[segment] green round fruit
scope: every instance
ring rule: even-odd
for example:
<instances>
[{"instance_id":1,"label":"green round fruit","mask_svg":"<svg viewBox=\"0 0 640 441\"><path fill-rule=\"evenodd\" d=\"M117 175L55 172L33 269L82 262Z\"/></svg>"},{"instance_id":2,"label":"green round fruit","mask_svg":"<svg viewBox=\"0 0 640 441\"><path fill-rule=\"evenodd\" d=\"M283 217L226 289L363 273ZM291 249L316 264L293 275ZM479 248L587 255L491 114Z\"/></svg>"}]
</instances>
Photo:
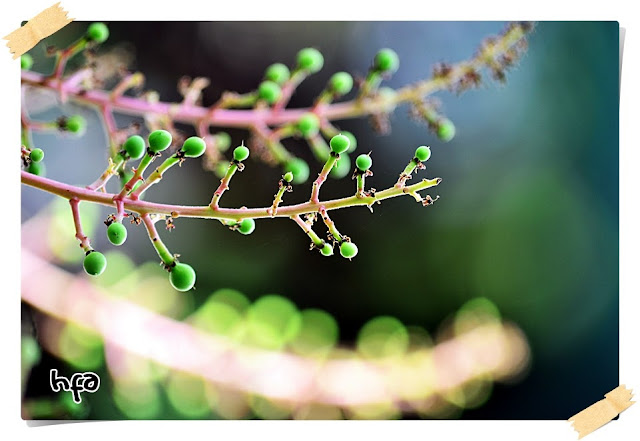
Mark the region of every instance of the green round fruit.
<instances>
[{"instance_id":1,"label":"green round fruit","mask_svg":"<svg viewBox=\"0 0 640 441\"><path fill-rule=\"evenodd\" d=\"M288 171L290 172L285 173L283 177L284 181L288 182L289 183L293 180L294 176L292 172Z\"/></svg>"},{"instance_id":2,"label":"green round fruit","mask_svg":"<svg viewBox=\"0 0 640 441\"><path fill-rule=\"evenodd\" d=\"M141 136L137 135L133 135L128 138L123 144L123 148L127 154L131 159L140 159L144 154L146 149L146 145L144 140Z\"/></svg>"},{"instance_id":3,"label":"green round fruit","mask_svg":"<svg viewBox=\"0 0 640 441\"><path fill-rule=\"evenodd\" d=\"M420 162L423 162L428 160L431 154L430 148L427 146L421 146L416 149L415 156Z\"/></svg>"},{"instance_id":4,"label":"green round fruit","mask_svg":"<svg viewBox=\"0 0 640 441\"><path fill-rule=\"evenodd\" d=\"M39 162L43 160L44 156L44 152L42 149L38 148L33 148L35 149L32 149L29 156L32 162Z\"/></svg>"},{"instance_id":5,"label":"green round fruit","mask_svg":"<svg viewBox=\"0 0 640 441\"><path fill-rule=\"evenodd\" d=\"M195 158L199 157L205 153L206 147L205 141L201 137L194 136L187 139L183 144L181 151L184 152L184 156L188 157Z\"/></svg>"},{"instance_id":6,"label":"green round fruit","mask_svg":"<svg viewBox=\"0 0 640 441\"><path fill-rule=\"evenodd\" d=\"M346 258L350 259L356 256L358 252L358 248L357 247L354 243L350 242L343 242L340 247L340 252L343 257Z\"/></svg>"},{"instance_id":7,"label":"green round fruit","mask_svg":"<svg viewBox=\"0 0 640 441\"><path fill-rule=\"evenodd\" d=\"M281 85L285 82L290 78L290 72L287 66L281 63L274 63L267 68L265 72L265 79L273 82L279 85Z\"/></svg>"},{"instance_id":8,"label":"green round fruit","mask_svg":"<svg viewBox=\"0 0 640 441\"><path fill-rule=\"evenodd\" d=\"M26 53L21 56L20 61L21 65L21 69L25 70L29 70L32 66L33 64L33 60L32 56L27 53Z\"/></svg>"},{"instance_id":9,"label":"green round fruit","mask_svg":"<svg viewBox=\"0 0 640 441\"><path fill-rule=\"evenodd\" d=\"M348 155L346 154L341 154L339 158L336 162L334 166L331 170L329 176L335 179L340 179L346 177L350 173L351 169L351 161Z\"/></svg>"},{"instance_id":10,"label":"green round fruit","mask_svg":"<svg viewBox=\"0 0 640 441\"><path fill-rule=\"evenodd\" d=\"M293 184L300 184L306 182L309 176L310 171L307 162L300 158L293 158L285 163L284 168L285 172L289 172L293 173Z\"/></svg>"},{"instance_id":11,"label":"green round fruit","mask_svg":"<svg viewBox=\"0 0 640 441\"><path fill-rule=\"evenodd\" d=\"M46 169L43 162L31 162L27 170L30 173L39 176L44 176L45 174Z\"/></svg>"},{"instance_id":12,"label":"green round fruit","mask_svg":"<svg viewBox=\"0 0 640 441\"><path fill-rule=\"evenodd\" d=\"M108 239L113 245L118 246L122 245L126 241L127 235L127 230L125 226L121 223L117 222L113 222L108 226L107 231L107 235Z\"/></svg>"},{"instance_id":13,"label":"green round fruit","mask_svg":"<svg viewBox=\"0 0 640 441\"><path fill-rule=\"evenodd\" d=\"M324 59L321 53L317 50L313 48L306 48L299 51L297 55L297 64L299 69L308 71L310 73L315 73L322 69L324 63Z\"/></svg>"},{"instance_id":14,"label":"green round fruit","mask_svg":"<svg viewBox=\"0 0 640 441\"><path fill-rule=\"evenodd\" d=\"M445 118L439 121L437 127L437 135L439 139L445 142L448 142L454 138L456 130L454 124L450 120Z\"/></svg>"},{"instance_id":15,"label":"green round fruit","mask_svg":"<svg viewBox=\"0 0 640 441\"><path fill-rule=\"evenodd\" d=\"M165 150L171 145L172 139L172 135L168 131L164 130L155 130L149 134L148 138L149 146L149 150L154 153L158 153Z\"/></svg>"},{"instance_id":16,"label":"green round fruit","mask_svg":"<svg viewBox=\"0 0 640 441\"><path fill-rule=\"evenodd\" d=\"M390 49L381 49L376 55L374 61L374 65L375 69L381 72L390 72L392 73L398 70L399 64L399 60L398 56L394 50Z\"/></svg>"},{"instance_id":17,"label":"green round fruit","mask_svg":"<svg viewBox=\"0 0 640 441\"><path fill-rule=\"evenodd\" d=\"M248 148L246 146L242 145L235 148L233 154L235 162L236 161L240 162L246 160L249 156L250 152Z\"/></svg>"},{"instance_id":18,"label":"green round fruit","mask_svg":"<svg viewBox=\"0 0 640 441\"><path fill-rule=\"evenodd\" d=\"M78 115L74 115L66 119L65 124L65 129L70 132L74 133L78 133L82 131L86 126L86 120L82 116Z\"/></svg>"},{"instance_id":19,"label":"green round fruit","mask_svg":"<svg viewBox=\"0 0 640 441\"><path fill-rule=\"evenodd\" d=\"M196 274L194 270L190 265L182 263L177 263L170 271L170 282L173 287L178 291L184 292L188 291L193 288L196 280Z\"/></svg>"},{"instance_id":20,"label":"green round fruit","mask_svg":"<svg viewBox=\"0 0 640 441\"><path fill-rule=\"evenodd\" d=\"M217 149L222 152L228 150L231 145L231 138L229 134L225 132L219 132L214 135Z\"/></svg>"},{"instance_id":21,"label":"green round fruit","mask_svg":"<svg viewBox=\"0 0 640 441\"><path fill-rule=\"evenodd\" d=\"M86 273L93 276L98 276L105 271L107 265L107 261L105 256L101 253L94 250L91 250L85 257L83 262L83 266Z\"/></svg>"},{"instance_id":22,"label":"green round fruit","mask_svg":"<svg viewBox=\"0 0 640 441\"><path fill-rule=\"evenodd\" d=\"M349 73L345 72L336 72L331 78L329 82L330 88L333 92L339 95L344 95L348 93L352 90L353 84L353 78Z\"/></svg>"},{"instance_id":23,"label":"green round fruit","mask_svg":"<svg viewBox=\"0 0 640 441\"><path fill-rule=\"evenodd\" d=\"M334 253L333 247L331 244L327 243L325 243L323 247L320 250L321 254L324 256L332 256Z\"/></svg>"},{"instance_id":24,"label":"green round fruit","mask_svg":"<svg viewBox=\"0 0 640 441\"><path fill-rule=\"evenodd\" d=\"M356 159L356 166L360 171L364 172L370 169L372 165L372 160L369 154L360 154Z\"/></svg>"},{"instance_id":25,"label":"green round fruit","mask_svg":"<svg viewBox=\"0 0 640 441\"><path fill-rule=\"evenodd\" d=\"M246 235L248 235L252 233L255 229L255 220L251 218L247 218L249 219L244 219L240 222L238 230L241 234Z\"/></svg>"},{"instance_id":26,"label":"green round fruit","mask_svg":"<svg viewBox=\"0 0 640 441\"><path fill-rule=\"evenodd\" d=\"M96 22L91 24L88 28L86 34L89 39L97 42L102 43L108 39L109 35L109 29L105 24L100 22Z\"/></svg>"},{"instance_id":27,"label":"green round fruit","mask_svg":"<svg viewBox=\"0 0 640 441\"><path fill-rule=\"evenodd\" d=\"M259 98L265 101L269 104L273 104L280 98L281 94L281 90L280 86L276 83L272 81L267 80L262 82L259 86L258 90L258 94Z\"/></svg>"},{"instance_id":28,"label":"green round fruit","mask_svg":"<svg viewBox=\"0 0 640 441\"><path fill-rule=\"evenodd\" d=\"M349 148L350 141L348 137L341 134L339 134L331 138L330 142L330 146L333 152L340 154L346 152Z\"/></svg>"},{"instance_id":29,"label":"green round fruit","mask_svg":"<svg viewBox=\"0 0 640 441\"><path fill-rule=\"evenodd\" d=\"M301 134L305 137L309 137L314 136L318 133L319 129L319 119L315 114L311 113L306 113L299 119L297 123L297 127Z\"/></svg>"}]
</instances>

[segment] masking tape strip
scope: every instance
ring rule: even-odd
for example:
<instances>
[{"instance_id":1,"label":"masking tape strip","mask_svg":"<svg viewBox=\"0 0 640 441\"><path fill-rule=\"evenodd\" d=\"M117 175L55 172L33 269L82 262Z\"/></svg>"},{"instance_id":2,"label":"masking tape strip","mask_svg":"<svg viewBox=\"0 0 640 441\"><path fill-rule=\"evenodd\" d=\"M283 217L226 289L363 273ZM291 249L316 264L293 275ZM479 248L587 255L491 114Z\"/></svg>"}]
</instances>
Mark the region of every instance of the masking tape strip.
<instances>
[{"instance_id":1,"label":"masking tape strip","mask_svg":"<svg viewBox=\"0 0 640 441\"><path fill-rule=\"evenodd\" d=\"M621 385L605 395L605 399L599 401L588 407L567 420L573 424L573 428L579 433L579 439L601 427L613 419L624 410L631 406L635 402L631 401L632 395L632 391L628 389L623 385Z\"/></svg>"},{"instance_id":2,"label":"masking tape strip","mask_svg":"<svg viewBox=\"0 0 640 441\"><path fill-rule=\"evenodd\" d=\"M74 20L67 17L68 12L62 10L59 2L54 5L44 10L30 20L23 26L15 30L2 39L8 40L7 46L13 54L13 59L17 58L32 48L43 39L49 36L68 24Z\"/></svg>"}]
</instances>

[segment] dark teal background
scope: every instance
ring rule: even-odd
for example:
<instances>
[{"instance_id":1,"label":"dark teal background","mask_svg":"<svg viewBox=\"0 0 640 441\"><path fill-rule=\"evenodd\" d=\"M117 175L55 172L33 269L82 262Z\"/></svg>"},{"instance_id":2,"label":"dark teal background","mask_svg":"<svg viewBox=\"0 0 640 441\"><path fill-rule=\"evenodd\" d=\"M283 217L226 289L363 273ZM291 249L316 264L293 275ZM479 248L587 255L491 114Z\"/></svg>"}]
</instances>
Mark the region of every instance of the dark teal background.
<instances>
[{"instance_id":1,"label":"dark teal background","mask_svg":"<svg viewBox=\"0 0 640 441\"><path fill-rule=\"evenodd\" d=\"M339 122L339 126L356 134L359 154L372 151L374 177L366 182L379 190L391 186L419 144L433 147L425 176L443 178L443 182L429 194L441 196L435 205L424 209L409 198L395 198L375 207L375 213L359 207L333 213L338 228L358 244L360 253L352 263L338 257L327 259L308 251L308 239L293 222L283 219L258 221L255 233L248 237L231 233L216 222L180 218L171 234L162 233L170 249L186 258L198 271L198 302L219 287L235 287L251 298L277 292L303 307L319 307L333 314L340 324L342 341L349 343L367 320L378 315L393 315L408 325L420 325L431 331L470 298L484 296L495 302L505 318L521 326L531 345L532 363L524 379L512 385L496 385L486 406L462 413L462 418L567 419L618 385L618 172L619 26L617 22L541 22L530 38L528 51L503 86L489 80L480 88L457 97L449 92L439 93L445 114L456 123L457 137L445 145L422 125L409 119L407 106L398 108L391 118L392 134L377 136L365 120ZM135 67L146 74L148 88L158 90L164 100L180 100L175 86L181 75L210 77L213 85L205 92L204 105L212 104L222 90L250 91L260 82L265 67L278 60L291 65L299 48L313 45L325 54L325 68L300 86L291 106L308 106L334 72L341 70L364 75L377 49L388 46L399 52L401 69L387 84L396 87L427 77L436 61L458 61L472 55L484 37L502 30L503 22L371 23L138 23L110 22L111 36L105 47L128 41L135 50ZM84 139L65 141L59 154L47 156L47 176L72 183L89 183L104 169L103 133L89 131ZM207 204L219 180L194 162L170 173L172 178L148 191L148 199L183 204ZM270 204L281 171L250 160L245 172L235 177L222 206L261 206ZM123 250L139 261L157 260L144 232L136 230ZM32 189L23 189L23 218L30 217L49 196ZM323 198L352 194L354 183L346 179L324 185ZM309 160L313 176L320 168L302 141L287 141L292 152ZM286 195L286 203L306 200L309 183ZM73 22L58 37L70 42L85 25ZM47 63L36 55L45 46L34 48L35 70L48 71ZM231 131L234 145L248 138L246 132ZM69 154L85 167L69 170ZM49 135L36 135L47 142L56 140ZM122 126L132 119L117 119Z\"/></svg>"}]
</instances>

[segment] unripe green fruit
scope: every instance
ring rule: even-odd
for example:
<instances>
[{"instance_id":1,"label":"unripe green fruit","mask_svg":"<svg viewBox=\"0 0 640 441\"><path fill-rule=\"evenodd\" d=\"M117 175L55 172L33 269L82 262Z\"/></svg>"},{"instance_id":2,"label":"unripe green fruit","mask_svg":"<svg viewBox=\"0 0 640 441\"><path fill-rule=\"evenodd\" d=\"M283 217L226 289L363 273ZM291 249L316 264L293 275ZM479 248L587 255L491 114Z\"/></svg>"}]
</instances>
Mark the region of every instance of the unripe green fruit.
<instances>
[{"instance_id":1,"label":"unripe green fruit","mask_svg":"<svg viewBox=\"0 0 640 441\"><path fill-rule=\"evenodd\" d=\"M44 176L45 174L46 169L43 162L31 162L27 170L30 173L39 176Z\"/></svg>"},{"instance_id":2,"label":"unripe green fruit","mask_svg":"<svg viewBox=\"0 0 640 441\"><path fill-rule=\"evenodd\" d=\"M333 152L340 154L345 152L349 149L349 145L350 141L348 137L341 134L339 134L331 138L330 142L330 146Z\"/></svg>"},{"instance_id":3,"label":"unripe green fruit","mask_svg":"<svg viewBox=\"0 0 640 441\"><path fill-rule=\"evenodd\" d=\"M289 183L293 180L294 176L292 172L287 172L283 177L284 181L288 182Z\"/></svg>"},{"instance_id":4,"label":"unripe green fruit","mask_svg":"<svg viewBox=\"0 0 640 441\"><path fill-rule=\"evenodd\" d=\"M360 154L356 159L356 166L360 171L365 172L365 171L369 170L372 165L372 161L371 157L367 154Z\"/></svg>"},{"instance_id":5,"label":"unripe green fruit","mask_svg":"<svg viewBox=\"0 0 640 441\"><path fill-rule=\"evenodd\" d=\"M196 274L193 268L189 265L182 263L177 263L170 271L170 282L173 287L178 291L184 292L188 291L193 288L196 280Z\"/></svg>"},{"instance_id":6,"label":"unripe green fruit","mask_svg":"<svg viewBox=\"0 0 640 441\"><path fill-rule=\"evenodd\" d=\"M341 131L343 132L339 133L349 138L349 147L347 151L347 153L351 153L355 151L357 147L357 140L354 135L350 132L346 131Z\"/></svg>"},{"instance_id":7,"label":"unripe green fruit","mask_svg":"<svg viewBox=\"0 0 640 441\"><path fill-rule=\"evenodd\" d=\"M255 229L255 220L251 218L247 218L242 220L239 225L238 231L242 234L244 235L248 235L252 233Z\"/></svg>"},{"instance_id":8,"label":"unripe green fruit","mask_svg":"<svg viewBox=\"0 0 640 441\"><path fill-rule=\"evenodd\" d=\"M172 135L168 131L164 130L155 130L149 134L148 138L149 146L149 150L154 153L158 153L167 149L170 145L172 141Z\"/></svg>"},{"instance_id":9,"label":"unripe green fruit","mask_svg":"<svg viewBox=\"0 0 640 441\"><path fill-rule=\"evenodd\" d=\"M321 254L324 256L330 256L334 254L333 247L333 246L328 243L325 243L323 247L320 250Z\"/></svg>"},{"instance_id":10,"label":"unripe green fruit","mask_svg":"<svg viewBox=\"0 0 640 441\"><path fill-rule=\"evenodd\" d=\"M126 241L127 235L127 230L125 226L121 223L117 222L113 222L108 226L107 231L107 235L108 239L113 245L118 246L122 245Z\"/></svg>"},{"instance_id":11,"label":"unripe green fruit","mask_svg":"<svg viewBox=\"0 0 640 441\"><path fill-rule=\"evenodd\" d=\"M381 72L390 72L392 73L398 70L399 64L399 60L398 56L394 50L390 49L381 49L376 55L374 61L374 65L375 69Z\"/></svg>"},{"instance_id":12,"label":"unripe green fruit","mask_svg":"<svg viewBox=\"0 0 640 441\"><path fill-rule=\"evenodd\" d=\"M309 176L310 171L307 163L303 159L297 158L291 158L284 166L284 170L288 172L292 172L294 177L292 182L295 184L300 184L306 182Z\"/></svg>"},{"instance_id":13,"label":"unripe green fruit","mask_svg":"<svg viewBox=\"0 0 640 441\"><path fill-rule=\"evenodd\" d=\"M195 158L199 157L205 153L206 147L205 141L201 138L194 136L186 139L180 151L184 152L184 156L188 157Z\"/></svg>"},{"instance_id":14,"label":"unripe green fruit","mask_svg":"<svg viewBox=\"0 0 640 441\"><path fill-rule=\"evenodd\" d=\"M105 271L107 264L106 257L102 253L92 250L85 257L83 262L83 266L86 273L93 276L97 276L101 274Z\"/></svg>"},{"instance_id":15,"label":"unripe green fruit","mask_svg":"<svg viewBox=\"0 0 640 441\"><path fill-rule=\"evenodd\" d=\"M137 135L133 135L126 140L123 145L123 148L131 159L140 159L144 155L146 148L145 141L141 136Z\"/></svg>"},{"instance_id":16,"label":"unripe green fruit","mask_svg":"<svg viewBox=\"0 0 640 441\"><path fill-rule=\"evenodd\" d=\"M350 92L353 86L353 78L349 73L345 72L339 72L334 74L331 78L329 82L330 87L333 92L339 95L344 95Z\"/></svg>"},{"instance_id":17,"label":"unripe green fruit","mask_svg":"<svg viewBox=\"0 0 640 441\"><path fill-rule=\"evenodd\" d=\"M270 65L265 72L265 79L272 81L280 86L290 78L290 72L287 66L281 63L275 63Z\"/></svg>"},{"instance_id":18,"label":"unripe green fruit","mask_svg":"<svg viewBox=\"0 0 640 441\"><path fill-rule=\"evenodd\" d=\"M354 243L348 242L343 242L340 247L340 251L341 255L345 258L352 258L356 256L358 252L358 248L357 247Z\"/></svg>"},{"instance_id":19,"label":"unripe green fruit","mask_svg":"<svg viewBox=\"0 0 640 441\"><path fill-rule=\"evenodd\" d=\"M297 55L297 64L299 69L305 70L311 73L315 73L322 69L324 63L324 59L321 53L317 50L313 48L306 48L299 51Z\"/></svg>"},{"instance_id":20,"label":"unripe green fruit","mask_svg":"<svg viewBox=\"0 0 640 441\"><path fill-rule=\"evenodd\" d=\"M351 161L348 155L345 153L340 155L339 159L336 162L329 175L331 177L335 179L339 179L343 178L349 174L351 170Z\"/></svg>"},{"instance_id":21,"label":"unripe green fruit","mask_svg":"<svg viewBox=\"0 0 640 441\"><path fill-rule=\"evenodd\" d=\"M217 177L222 178L227 174L228 168L230 164L227 160L222 160L215 164L214 170L213 170Z\"/></svg>"},{"instance_id":22,"label":"unripe green fruit","mask_svg":"<svg viewBox=\"0 0 640 441\"><path fill-rule=\"evenodd\" d=\"M423 162L428 160L431 154L430 148L427 146L421 146L416 149L415 156L420 162Z\"/></svg>"},{"instance_id":23,"label":"unripe green fruit","mask_svg":"<svg viewBox=\"0 0 640 441\"><path fill-rule=\"evenodd\" d=\"M39 148L35 148L31 150L30 155L29 155L32 162L39 162L43 160L44 156L44 151Z\"/></svg>"},{"instance_id":24,"label":"unripe green fruit","mask_svg":"<svg viewBox=\"0 0 640 441\"><path fill-rule=\"evenodd\" d=\"M66 119L64 128L68 131L74 133L78 133L82 131L86 126L86 120L82 116L78 115L74 115Z\"/></svg>"},{"instance_id":25,"label":"unripe green fruit","mask_svg":"<svg viewBox=\"0 0 640 441\"><path fill-rule=\"evenodd\" d=\"M235 148L233 154L235 162L236 161L240 162L246 160L249 156L250 153L248 148L246 146L242 145Z\"/></svg>"},{"instance_id":26,"label":"unripe green fruit","mask_svg":"<svg viewBox=\"0 0 640 441\"><path fill-rule=\"evenodd\" d=\"M454 124L450 120L446 118L438 121L437 134L438 138L444 142L448 142L454 138L456 130Z\"/></svg>"},{"instance_id":27,"label":"unripe green fruit","mask_svg":"<svg viewBox=\"0 0 640 441\"><path fill-rule=\"evenodd\" d=\"M228 150L231 145L231 138L229 134L225 132L219 132L215 134L215 140L217 149L222 152Z\"/></svg>"},{"instance_id":28,"label":"unripe green fruit","mask_svg":"<svg viewBox=\"0 0 640 441\"><path fill-rule=\"evenodd\" d=\"M21 65L21 69L25 70L29 70L32 66L33 64L33 60L32 56L26 53L21 56L20 61Z\"/></svg>"},{"instance_id":29,"label":"unripe green fruit","mask_svg":"<svg viewBox=\"0 0 640 441\"><path fill-rule=\"evenodd\" d=\"M280 86L276 83L272 81L267 80L262 82L259 86L258 91L259 98L264 100L269 104L273 104L280 98L281 94L281 90Z\"/></svg>"},{"instance_id":30,"label":"unripe green fruit","mask_svg":"<svg viewBox=\"0 0 640 441\"><path fill-rule=\"evenodd\" d=\"M319 119L315 114L311 113L306 113L299 119L297 123L297 127L301 134L305 137L309 137L314 136L318 133L319 129Z\"/></svg>"},{"instance_id":31,"label":"unripe green fruit","mask_svg":"<svg viewBox=\"0 0 640 441\"><path fill-rule=\"evenodd\" d=\"M109 36L109 32L108 28L105 24L100 22L96 22L91 24L88 28L86 34L89 39L97 42L98 43L102 43L107 40Z\"/></svg>"}]
</instances>

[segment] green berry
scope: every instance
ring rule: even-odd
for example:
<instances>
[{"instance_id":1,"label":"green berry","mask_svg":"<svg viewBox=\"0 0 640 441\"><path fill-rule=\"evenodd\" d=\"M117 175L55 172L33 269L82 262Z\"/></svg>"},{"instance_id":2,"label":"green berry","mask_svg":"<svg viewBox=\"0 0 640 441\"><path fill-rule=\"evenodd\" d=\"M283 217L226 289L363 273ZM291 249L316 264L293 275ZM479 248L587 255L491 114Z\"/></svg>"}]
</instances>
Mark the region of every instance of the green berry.
<instances>
[{"instance_id":1,"label":"green berry","mask_svg":"<svg viewBox=\"0 0 640 441\"><path fill-rule=\"evenodd\" d=\"M83 266L86 273L93 276L97 276L101 274L105 271L107 265L107 261L105 256L102 253L92 250L85 257L83 262Z\"/></svg>"},{"instance_id":2,"label":"green berry","mask_svg":"<svg viewBox=\"0 0 640 441\"><path fill-rule=\"evenodd\" d=\"M255 223L254 219L250 218L247 218L242 220L239 225L238 231L242 234L244 235L248 235L252 233L255 229Z\"/></svg>"},{"instance_id":3,"label":"green berry","mask_svg":"<svg viewBox=\"0 0 640 441\"><path fill-rule=\"evenodd\" d=\"M428 160L431 154L430 148L427 146L421 146L416 149L415 156L420 162L423 162Z\"/></svg>"},{"instance_id":4,"label":"green berry","mask_svg":"<svg viewBox=\"0 0 640 441\"><path fill-rule=\"evenodd\" d=\"M333 247L333 246L328 243L325 243L323 247L320 250L321 254L324 256L330 256L334 254Z\"/></svg>"},{"instance_id":5,"label":"green berry","mask_svg":"<svg viewBox=\"0 0 640 441\"><path fill-rule=\"evenodd\" d=\"M21 65L21 69L25 70L29 70L32 66L33 64L33 60L32 56L27 53L21 56L20 61Z\"/></svg>"},{"instance_id":6,"label":"green berry","mask_svg":"<svg viewBox=\"0 0 640 441\"><path fill-rule=\"evenodd\" d=\"M376 55L374 61L374 65L375 69L381 72L388 72L392 73L398 70L399 64L399 60L398 56L394 50L390 49L381 49Z\"/></svg>"},{"instance_id":7,"label":"green berry","mask_svg":"<svg viewBox=\"0 0 640 441\"><path fill-rule=\"evenodd\" d=\"M236 161L240 162L246 160L249 156L250 153L248 148L246 146L242 145L235 148L233 154L235 162Z\"/></svg>"},{"instance_id":8,"label":"green berry","mask_svg":"<svg viewBox=\"0 0 640 441\"><path fill-rule=\"evenodd\" d=\"M330 88L333 92L339 95L344 95L350 92L353 86L353 78L349 73L345 72L339 72L334 74L331 78L329 82Z\"/></svg>"},{"instance_id":9,"label":"green berry","mask_svg":"<svg viewBox=\"0 0 640 441\"><path fill-rule=\"evenodd\" d=\"M339 158L330 172L330 177L337 179L343 178L349 174L351 170L351 161L348 155L346 154L341 154Z\"/></svg>"},{"instance_id":10,"label":"green berry","mask_svg":"<svg viewBox=\"0 0 640 441\"><path fill-rule=\"evenodd\" d=\"M74 133L78 133L82 131L86 126L86 120L82 116L78 115L73 115L65 120L65 124L64 129L70 132Z\"/></svg>"},{"instance_id":11,"label":"green berry","mask_svg":"<svg viewBox=\"0 0 640 441\"><path fill-rule=\"evenodd\" d=\"M270 65L265 72L265 79L273 82L279 85L281 85L285 82L290 78L290 72L287 66L281 63L275 63Z\"/></svg>"},{"instance_id":12,"label":"green berry","mask_svg":"<svg viewBox=\"0 0 640 441\"><path fill-rule=\"evenodd\" d=\"M86 34L89 39L97 42L98 43L102 43L108 39L109 35L109 29L105 24L100 22L96 22L91 24L88 28Z\"/></svg>"},{"instance_id":13,"label":"green berry","mask_svg":"<svg viewBox=\"0 0 640 441\"><path fill-rule=\"evenodd\" d=\"M300 184L306 182L309 176L310 171L307 163L303 159L297 158L293 158L285 163L284 168L285 172L290 172L294 175L293 182L295 184Z\"/></svg>"},{"instance_id":14,"label":"green berry","mask_svg":"<svg viewBox=\"0 0 640 441\"><path fill-rule=\"evenodd\" d=\"M137 135L133 135L126 140L123 145L123 148L128 156L132 159L140 159L144 155L146 148L145 141L141 136Z\"/></svg>"},{"instance_id":15,"label":"green berry","mask_svg":"<svg viewBox=\"0 0 640 441\"><path fill-rule=\"evenodd\" d=\"M319 129L319 119L315 114L311 113L306 113L299 119L297 123L297 127L301 134L305 137L309 137L314 136L318 133Z\"/></svg>"},{"instance_id":16,"label":"green berry","mask_svg":"<svg viewBox=\"0 0 640 441\"><path fill-rule=\"evenodd\" d=\"M227 174L228 168L230 164L227 160L222 160L215 164L214 169L215 170L213 170L217 177L222 178Z\"/></svg>"},{"instance_id":17,"label":"green berry","mask_svg":"<svg viewBox=\"0 0 640 441\"><path fill-rule=\"evenodd\" d=\"M31 162L27 170L30 173L39 176L44 176L46 170L43 162Z\"/></svg>"},{"instance_id":18,"label":"green berry","mask_svg":"<svg viewBox=\"0 0 640 441\"><path fill-rule=\"evenodd\" d=\"M272 81L267 80L262 82L259 86L258 90L258 94L259 98L265 101L269 104L273 104L280 98L281 94L281 89L279 85Z\"/></svg>"},{"instance_id":19,"label":"green berry","mask_svg":"<svg viewBox=\"0 0 640 441\"><path fill-rule=\"evenodd\" d=\"M231 145L231 138L229 134L225 132L219 132L214 135L215 137L216 147L219 151L223 152L227 150L228 150Z\"/></svg>"},{"instance_id":20,"label":"green berry","mask_svg":"<svg viewBox=\"0 0 640 441\"><path fill-rule=\"evenodd\" d=\"M184 292L192 289L195 283L196 279L196 274L193 268L189 265L182 263L178 263L170 269L170 282L173 287L178 291Z\"/></svg>"},{"instance_id":21,"label":"green berry","mask_svg":"<svg viewBox=\"0 0 640 441\"><path fill-rule=\"evenodd\" d=\"M206 145L203 139L195 136L186 139L180 151L184 152L184 156L194 158L201 157L199 156L203 155L206 149Z\"/></svg>"},{"instance_id":22,"label":"green berry","mask_svg":"<svg viewBox=\"0 0 640 441\"><path fill-rule=\"evenodd\" d=\"M32 162L39 162L43 160L44 156L44 151L39 148L35 148L31 150L30 155L29 155Z\"/></svg>"},{"instance_id":23,"label":"green berry","mask_svg":"<svg viewBox=\"0 0 640 441\"><path fill-rule=\"evenodd\" d=\"M293 180L294 176L292 172L288 171L290 172L285 173L285 175L283 177L284 181L288 182L289 183Z\"/></svg>"},{"instance_id":24,"label":"green berry","mask_svg":"<svg viewBox=\"0 0 640 441\"><path fill-rule=\"evenodd\" d=\"M360 171L365 172L365 171L369 170L372 165L372 161L371 157L367 154L360 154L356 159L356 166Z\"/></svg>"},{"instance_id":25,"label":"green berry","mask_svg":"<svg viewBox=\"0 0 640 441\"><path fill-rule=\"evenodd\" d=\"M341 134L339 134L331 138L330 143L331 148L334 153L340 154L345 152L349 149L349 145L350 141L348 137Z\"/></svg>"},{"instance_id":26,"label":"green berry","mask_svg":"<svg viewBox=\"0 0 640 441\"><path fill-rule=\"evenodd\" d=\"M324 59L321 53L317 50L313 48L306 48L299 51L297 55L297 64L299 69L308 71L310 73L315 73L322 69L324 63Z\"/></svg>"},{"instance_id":27,"label":"green berry","mask_svg":"<svg viewBox=\"0 0 640 441\"><path fill-rule=\"evenodd\" d=\"M445 142L448 142L454 138L456 130L454 124L450 120L445 118L439 121L437 127L437 135L439 139Z\"/></svg>"},{"instance_id":28,"label":"green berry","mask_svg":"<svg viewBox=\"0 0 640 441\"><path fill-rule=\"evenodd\" d=\"M126 240L127 236L127 230L125 226L121 223L117 222L113 222L108 226L107 231L107 236L109 241L114 245L119 246L123 244Z\"/></svg>"},{"instance_id":29,"label":"green berry","mask_svg":"<svg viewBox=\"0 0 640 441\"><path fill-rule=\"evenodd\" d=\"M358 252L358 248L357 247L354 243L350 242L343 242L340 247L340 252L343 257L346 258L350 259L356 256Z\"/></svg>"},{"instance_id":30,"label":"green berry","mask_svg":"<svg viewBox=\"0 0 640 441\"><path fill-rule=\"evenodd\" d=\"M357 147L357 141L354 135L350 132L346 131L342 131L341 134L349 138L349 149L348 147L347 153L351 153L355 151Z\"/></svg>"},{"instance_id":31,"label":"green berry","mask_svg":"<svg viewBox=\"0 0 640 441\"><path fill-rule=\"evenodd\" d=\"M150 133L148 137L149 146L149 150L154 153L158 153L165 150L171 145L172 139L172 135L168 131L164 130L157 130Z\"/></svg>"}]
</instances>

